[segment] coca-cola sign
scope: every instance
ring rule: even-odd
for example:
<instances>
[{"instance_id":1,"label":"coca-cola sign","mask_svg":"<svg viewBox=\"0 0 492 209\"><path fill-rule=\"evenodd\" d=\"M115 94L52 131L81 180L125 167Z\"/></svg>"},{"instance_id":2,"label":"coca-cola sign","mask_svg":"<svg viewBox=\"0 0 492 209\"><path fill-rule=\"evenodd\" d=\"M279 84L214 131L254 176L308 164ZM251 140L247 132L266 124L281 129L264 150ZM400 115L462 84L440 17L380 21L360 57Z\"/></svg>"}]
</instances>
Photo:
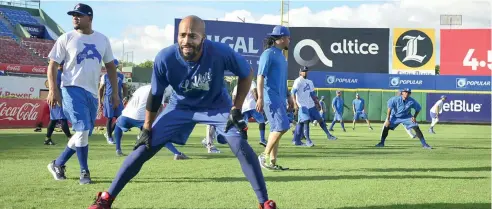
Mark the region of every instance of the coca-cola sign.
<instances>
[{"instance_id":1,"label":"coca-cola sign","mask_svg":"<svg viewBox=\"0 0 492 209\"><path fill-rule=\"evenodd\" d=\"M42 121L44 116L43 107L47 106L47 104L44 100L26 99L6 99L2 98L0 101L0 128L28 128L35 127L37 123L43 122L43 125L47 125L47 121Z\"/></svg>"},{"instance_id":2,"label":"coca-cola sign","mask_svg":"<svg viewBox=\"0 0 492 209\"><path fill-rule=\"evenodd\" d=\"M30 121L34 121L37 119L38 115L37 109L40 107L40 103L25 103L21 106L9 106L7 102L3 102L1 103L0 104L0 120L19 120Z\"/></svg>"},{"instance_id":3,"label":"coca-cola sign","mask_svg":"<svg viewBox=\"0 0 492 209\"><path fill-rule=\"evenodd\" d=\"M4 70L7 72L21 73L34 74L46 74L47 70L47 66L42 66L26 65L12 64L0 63L0 70Z\"/></svg>"}]
</instances>

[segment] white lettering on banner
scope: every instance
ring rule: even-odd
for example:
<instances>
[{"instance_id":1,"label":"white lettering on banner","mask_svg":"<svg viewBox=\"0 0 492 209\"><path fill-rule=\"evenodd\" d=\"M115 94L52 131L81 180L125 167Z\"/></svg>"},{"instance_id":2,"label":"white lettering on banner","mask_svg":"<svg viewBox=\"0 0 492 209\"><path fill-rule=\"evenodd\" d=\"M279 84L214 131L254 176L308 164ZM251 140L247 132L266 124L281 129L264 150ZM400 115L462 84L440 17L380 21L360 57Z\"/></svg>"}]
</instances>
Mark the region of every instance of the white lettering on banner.
<instances>
[{"instance_id":1,"label":"white lettering on banner","mask_svg":"<svg viewBox=\"0 0 492 209\"><path fill-rule=\"evenodd\" d=\"M375 43L363 43L359 44L357 39L353 40L355 41L350 40L344 39L340 42L336 42L331 44L331 49L332 53L337 54L371 54L376 55L378 54L379 46Z\"/></svg>"},{"instance_id":2,"label":"white lettering on banner","mask_svg":"<svg viewBox=\"0 0 492 209\"><path fill-rule=\"evenodd\" d=\"M34 67L33 69L32 67L32 72L37 73L46 73L46 68L42 67Z\"/></svg>"},{"instance_id":3,"label":"white lettering on banner","mask_svg":"<svg viewBox=\"0 0 492 209\"><path fill-rule=\"evenodd\" d=\"M29 93L17 93L6 91L0 91L0 96L7 97L24 98L31 98L33 95Z\"/></svg>"},{"instance_id":4,"label":"white lettering on banner","mask_svg":"<svg viewBox=\"0 0 492 209\"><path fill-rule=\"evenodd\" d=\"M339 83L358 83L358 79L342 78L336 78L336 82Z\"/></svg>"},{"instance_id":5,"label":"white lettering on banner","mask_svg":"<svg viewBox=\"0 0 492 209\"><path fill-rule=\"evenodd\" d=\"M491 82L489 81L468 81L467 80L466 85L477 86L490 86L491 84Z\"/></svg>"},{"instance_id":6,"label":"white lettering on banner","mask_svg":"<svg viewBox=\"0 0 492 209\"><path fill-rule=\"evenodd\" d=\"M474 112L479 113L481 110L482 104L468 103L467 104L466 100L451 100L449 103L447 102L443 104L443 110L447 112L449 111L454 112Z\"/></svg>"},{"instance_id":7,"label":"white lettering on banner","mask_svg":"<svg viewBox=\"0 0 492 209\"><path fill-rule=\"evenodd\" d=\"M400 80L400 84L404 84L417 85L422 85L423 81L421 80Z\"/></svg>"},{"instance_id":8,"label":"white lettering on banner","mask_svg":"<svg viewBox=\"0 0 492 209\"><path fill-rule=\"evenodd\" d=\"M5 70L9 71L13 71L20 72L21 68L21 66L19 65L7 65L7 69Z\"/></svg>"},{"instance_id":9,"label":"white lettering on banner","mask_svg":"<svg viewBox=\"0 0 492 209\"><path fill-rule=\"evenodd\" d=\"M248 38L247 44L246 42L246 38L244 37L238 37L237 36L235 41L234 38L236 37L229 36L224 37L222 38L218 36L207 35L207 39L211 40L211 41L223 43L227 44L233 49L237 52L240 53L257 54L259 51L259 49L255 49L254 46L254 38Z\"/></svg>"},{"instance_id":10,"label":"white lettering on banner","mask_svg":"<svg viewBox=\"0 0 492 209\"><path fill-rule=\"evenodd\" d=\"M39 108L41 104L36 104L25 102L22 106L18 107L16 107L8 106L8 102L2 102L4 103L0 103L0 120L8 120L29 121L33 121L37 120L38 115L37 108Z\"/></svg>"}]
</instances>

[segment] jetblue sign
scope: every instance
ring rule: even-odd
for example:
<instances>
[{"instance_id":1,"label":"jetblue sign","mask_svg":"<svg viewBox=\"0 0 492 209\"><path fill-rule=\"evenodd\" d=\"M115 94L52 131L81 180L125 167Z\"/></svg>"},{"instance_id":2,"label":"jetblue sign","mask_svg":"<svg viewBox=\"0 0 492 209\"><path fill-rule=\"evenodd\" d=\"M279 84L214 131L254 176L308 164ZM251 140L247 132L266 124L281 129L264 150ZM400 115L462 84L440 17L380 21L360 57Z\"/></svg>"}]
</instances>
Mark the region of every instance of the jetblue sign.
<instances>
[{"instance_id":1,"label":"jetblue sign","mask_svg":"<svg viewBox=\"0 0 492 209\"><path fill-rule=\"evenodd\" d=\"M267 35L266 34L271 32L274 26L273 25L255 24L236 22L214 21L205 20L207 39L216 42L220 42L226 44L244 57L252 67L256 74L259 63L259 58L264 50L263 49L263 42ZM180 19L175 19L174 43L177 43L177 39Z\"/></svg>"},{"instance_id":2,"label":"jetblue sign","mask_svg":"<svg viewBox=\"0 0 492 209\"><path fill-rule=\"evenodd\" d=\"M476 122L491 123L491 94L446 94L447 98L443 105L443 111L439 117L439 121L446 122ZM427 120L432 122L432 118L430 116L430 108L432 108L435 102L439 100L442 94L428 93L426 98L427 104Z\"/></svg>"}]
</instances>

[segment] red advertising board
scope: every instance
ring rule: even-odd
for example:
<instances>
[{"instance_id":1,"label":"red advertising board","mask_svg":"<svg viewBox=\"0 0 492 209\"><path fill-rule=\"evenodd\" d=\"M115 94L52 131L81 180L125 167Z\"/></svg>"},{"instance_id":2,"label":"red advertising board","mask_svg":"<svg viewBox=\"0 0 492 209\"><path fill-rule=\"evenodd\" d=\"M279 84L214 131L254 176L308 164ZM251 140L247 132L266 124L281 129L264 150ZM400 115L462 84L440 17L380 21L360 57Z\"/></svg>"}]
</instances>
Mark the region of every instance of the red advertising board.
<instances>
[{"instance_id":1,"label":"red advertising board","mask_svg":"<svg viewBox=\"0 0 492 209\"><path fill-rule=\"evenodd\" d=\"M22 99L4 98L0 98L0 129L15 128L33 128L37 126L37 124L42 123L43 127L47 127L49 120L49 110L48 105L45 100L35 99ZM96 126L105 126L106 120L102 115L102 110L97 113Z\"/></svg>"},{"instance_id":2,"label":"red advertising board","mask_svg":"<svg viewBox=\"0 0 492 209\"><path fill-rule=\"evenodd\" d=\"M491 29L440 29L440 75L455 75L478 76L490 76L492 71Z\"/></svg>"},{"instance_id":3,"label":"red advertising board","mask_svg":"<svg viewBox=\"0 0 492 209\"><path fill-rule=\"evenodd\" d=\"M0 70L3 70L7 72L19 73L36 74L46 74L47 70L47 66L38 66L28 65L12 64L0 63Z\"/></svg>"}]
</instances>

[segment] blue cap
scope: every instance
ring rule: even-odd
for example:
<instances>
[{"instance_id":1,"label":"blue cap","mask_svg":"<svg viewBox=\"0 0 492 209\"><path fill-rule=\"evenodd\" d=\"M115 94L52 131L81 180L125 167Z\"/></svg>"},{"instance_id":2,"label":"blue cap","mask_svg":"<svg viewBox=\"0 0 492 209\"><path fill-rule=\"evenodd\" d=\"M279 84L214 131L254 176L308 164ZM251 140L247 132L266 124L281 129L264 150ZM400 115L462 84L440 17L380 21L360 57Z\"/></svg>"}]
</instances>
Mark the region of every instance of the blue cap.
<instances>
[{"instance_id":1,"label":"blue cap","mask_svg":"<svg viewBox=\"0 0 492 209\"><path fill-rule=\"evenodd\" d=\"M305 72L309 71L308 67L305 66L301 68L300 71L301 72Z\"/></svg>"},{"instance_id":2,"label":"blue cap","mask_svg":"<svg viewBox=\"0 0 492 209\"><path fill-rule=\"evenodd\" d=\"M406 92L411 93L411 89L409 88L405 88L400 91L402 92Z\"/></svg>"},{"instance_id":3,"label":"blue cap","mask_svg":"<svg viewBox=\"0 0 492 209\"><path fill-rule=\"evenodd\" d=\"M117 67L119 64L119 63L117 59L114 59L114 63Z\"/></svg>"},{"instance_id":4,"label":"blue cap","mask_svg":"<svg viewBox=\"0 0 492 209\"><path fill-rule=\"evenodd\" d=\"M441 98L442 100L444 98L445 99L448 97L446 95L442 95Z\"/></svg>"},{"instance_id":5,"label":"blue cap","mask_svg":"<svg viewBox=\"0 0 492 209\"><path fill-rule=\"evenodd\" d=\"M74 10L67 12L68 15L81 14L79 15L89 16L93 16L93 11L91 7L85 4L79 3L74 8Z\"/></svg>"},{"instance_id":6,"label":"blue cap","mask_svg":"<svg viewBox=\"0 0 492 209\"><path fill-rule=\"evenodd\" d=\"M272 36L290 36L290 32L288 28L284 26L282 26L278 25L280 26L275 26L272 31L272 32L267 34L267 35Z\"/></svg>"}]
</instances>

